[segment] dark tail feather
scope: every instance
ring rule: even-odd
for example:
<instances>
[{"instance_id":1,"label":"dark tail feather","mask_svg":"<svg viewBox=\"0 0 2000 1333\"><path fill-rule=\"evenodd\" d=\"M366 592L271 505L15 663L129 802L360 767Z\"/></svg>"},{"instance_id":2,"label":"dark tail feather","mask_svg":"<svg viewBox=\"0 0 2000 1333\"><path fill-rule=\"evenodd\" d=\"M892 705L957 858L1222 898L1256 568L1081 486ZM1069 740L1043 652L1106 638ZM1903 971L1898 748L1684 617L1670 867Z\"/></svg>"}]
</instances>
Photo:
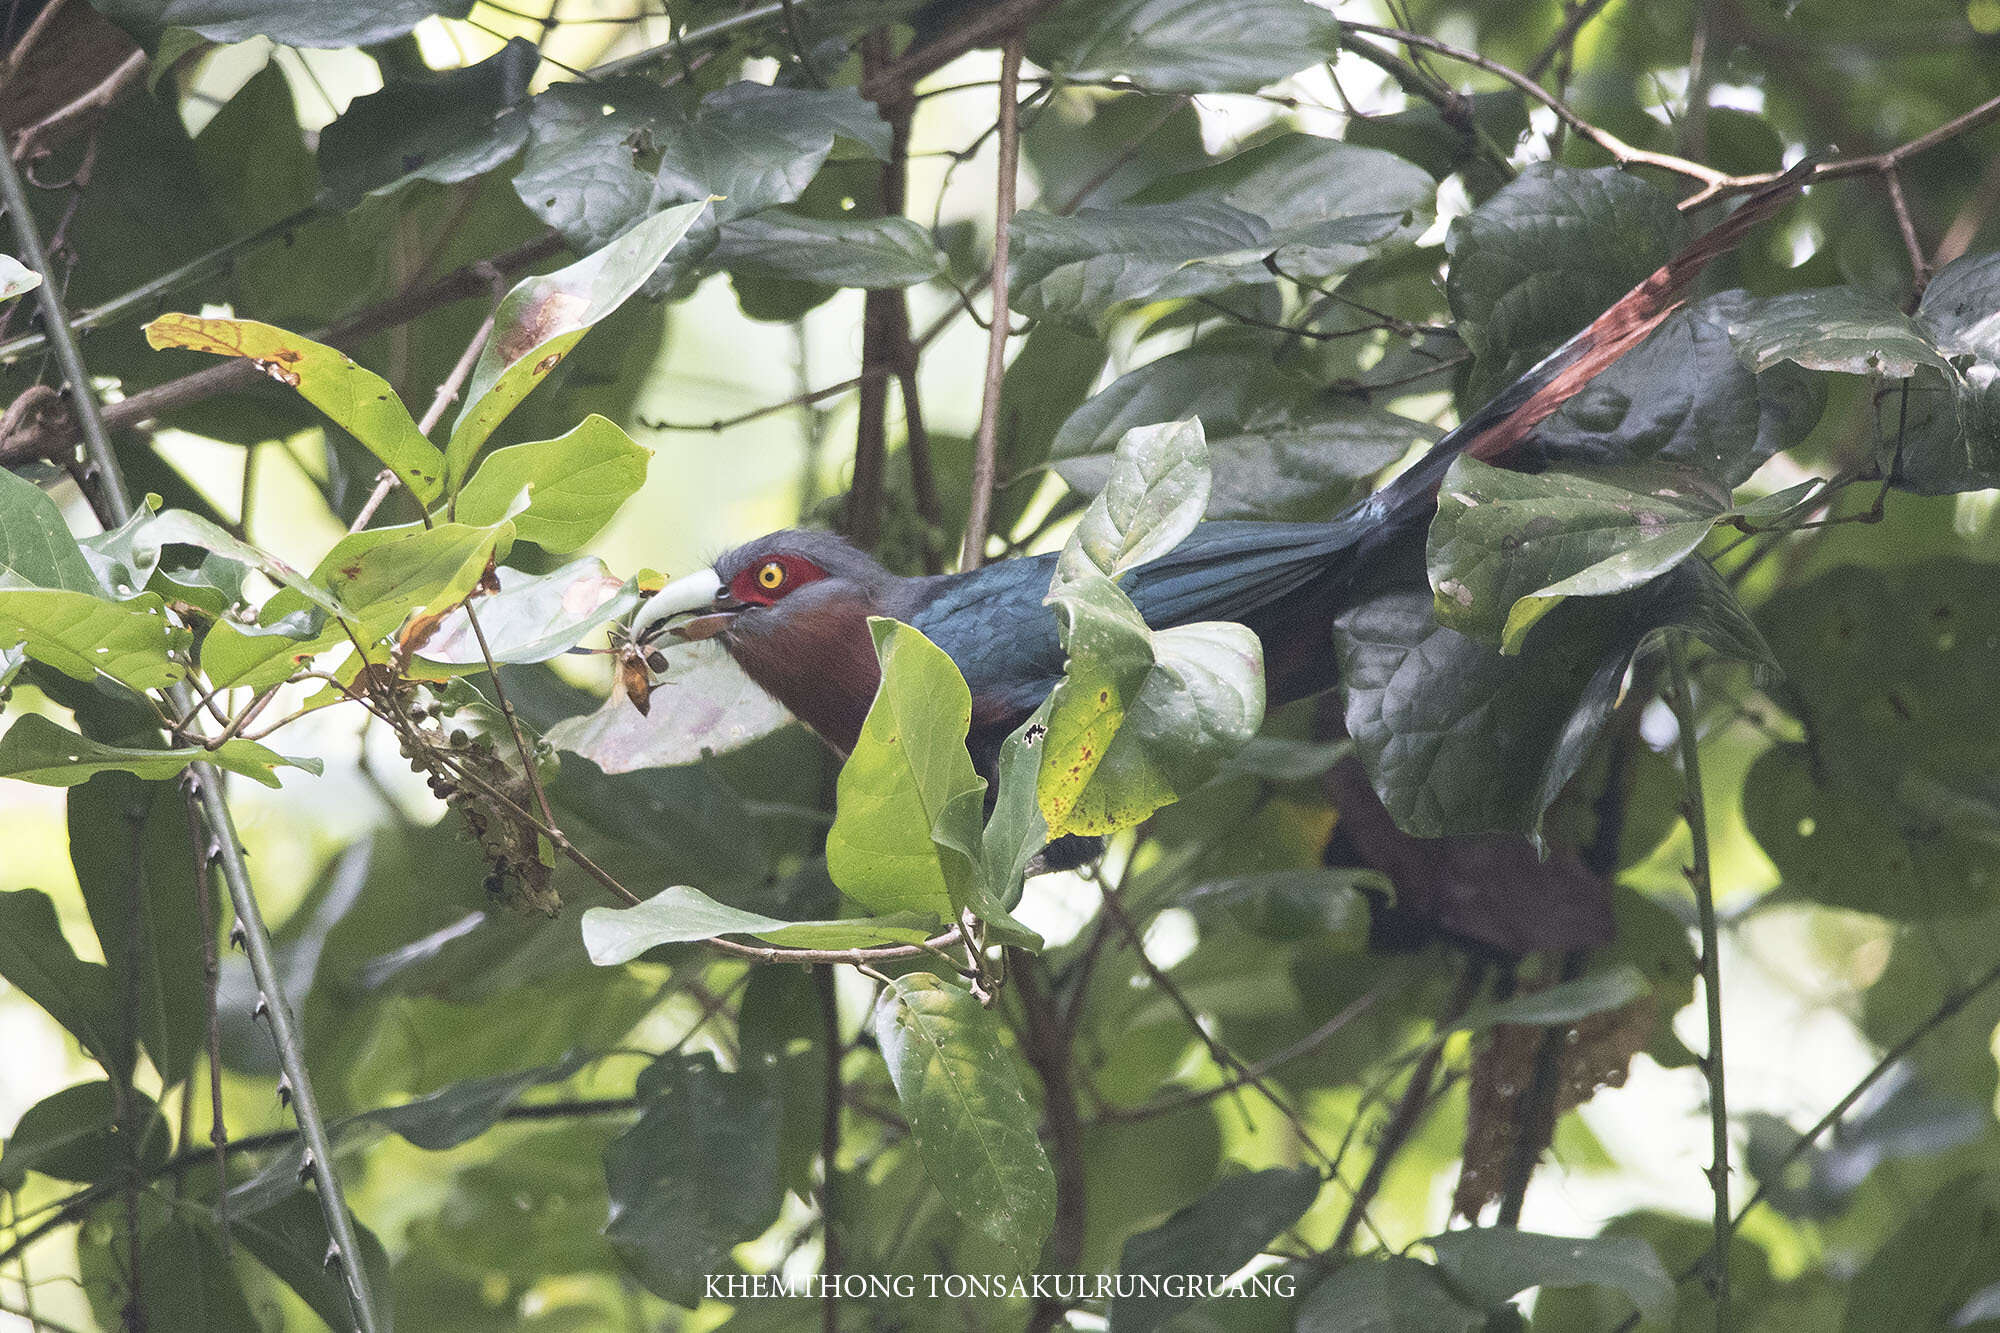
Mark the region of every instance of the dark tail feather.
<instances>
[{"instance_id":1,"label":"dark tail feather","mask_svg":"<svg viewBox=\"0 0 2000 1333\"><path fill-rule=\"evenodd\" d=\"M1752 228L1767 220L1804 188L1815 168L1808 158L1749 196L1728 217L1702 234L1587 326L1543 359L1437 443L1423 458L1356 508L1376 524L1399 529L1398 520L1430 507L1433 494L1453 460L1462 453L1489 462L1507 457L1543 422L1593 379L1645 339L1684 299L1688 288L1711 261L1737 246Z\"/></svg>"}]
</instances>

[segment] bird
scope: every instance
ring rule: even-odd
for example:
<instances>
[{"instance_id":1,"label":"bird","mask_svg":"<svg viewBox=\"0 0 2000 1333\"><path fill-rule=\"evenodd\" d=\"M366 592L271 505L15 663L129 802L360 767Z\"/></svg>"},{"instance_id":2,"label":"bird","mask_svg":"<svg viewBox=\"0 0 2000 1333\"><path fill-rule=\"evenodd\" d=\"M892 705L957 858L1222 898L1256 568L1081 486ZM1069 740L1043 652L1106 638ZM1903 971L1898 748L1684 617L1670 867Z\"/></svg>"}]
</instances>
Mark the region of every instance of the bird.
<instances>
[{"instance_id":1,"label":"bird","mask_svg":"<svg viewBox=\"0 0 2000 1333\"><path fill-rule=\"evenodd\" d=\"M880 680L868 618L883 615L914 627L950 656L966 680L973 703L968 748L978 771L991 777L1002 741L1029 718L1064 676L1065 656L1054 613L1044 602L1057 556L1049 554L1003 560L958 573L909 577L893 574L870 555L830 532L787 528L739 545L702 570L666 585L636 612L629 630L637 638L717 639L746 674L843 756L853 751ZM1203 521L1174 549L1129 573L1123 586L1140 614L1155 630L1201 621L1235 621L1256 632L1264 651L1267 702L1273 707L1322 692L1338 683L1330 627L1352 591L1388 552L1426 529L1444 473L1461 454L1496 463L1514 452L1542 421L1649 334L1679 303L1701 269L1789 198L1811 174L1808 162L1765 186L1455 428L1384 487L1324 522Z\"/></svg>"}]
</instances>

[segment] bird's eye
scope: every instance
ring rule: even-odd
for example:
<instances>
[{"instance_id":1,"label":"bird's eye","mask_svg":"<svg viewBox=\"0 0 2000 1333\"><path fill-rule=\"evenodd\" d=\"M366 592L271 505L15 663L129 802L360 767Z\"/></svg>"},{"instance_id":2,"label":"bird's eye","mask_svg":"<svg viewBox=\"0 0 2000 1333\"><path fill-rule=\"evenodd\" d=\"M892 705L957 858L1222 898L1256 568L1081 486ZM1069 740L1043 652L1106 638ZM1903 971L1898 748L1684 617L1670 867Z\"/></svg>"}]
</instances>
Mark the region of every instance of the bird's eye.
<instances>
[{"instance_id":1,"label":"bird's eye","mask_svg":"<svg viewBox=\"0 0 2000 1333\"><path fill-rule=\"evenodd\" d=\"M785 582L786 574L782 565L777 560L766 563L759 568L756 575L758 584L765 590L776 590Z\"/></svg>"}]
</instances>

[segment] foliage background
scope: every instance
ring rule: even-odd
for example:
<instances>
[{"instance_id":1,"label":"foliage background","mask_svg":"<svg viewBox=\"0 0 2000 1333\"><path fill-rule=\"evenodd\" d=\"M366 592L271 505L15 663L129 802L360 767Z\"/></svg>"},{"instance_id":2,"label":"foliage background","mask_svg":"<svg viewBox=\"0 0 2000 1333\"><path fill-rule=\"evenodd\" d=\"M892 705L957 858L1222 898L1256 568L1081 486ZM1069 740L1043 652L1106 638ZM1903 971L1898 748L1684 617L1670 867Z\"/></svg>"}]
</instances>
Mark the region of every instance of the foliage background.
<instances>
[{"instance_id":1,"label":"foliage background","mask_svg":"<svg viewBox=\"0 0 2000 1333\"><path fill-rule=\"evenodd\" d=\"M828 984L847 1098L834 1180L840 1260L852 1272L991 1272L1010 1260L945 1202L911 1144L865 1020L875 983L844 968L823 983L683 946L628 968L593 968L577 940L576 910L599 899L559 869L568 910L552 922L487 910L484 864L398 756L353 710L315 712L283 734L285 752L323 756L324 776L229 786L323 1108L333 1120L457 1089L406 1137L392 1121L357 1122L337 1163L356 1214L390 1257L377 1277L408 1328L808 1327L822 1311L788 1302L690 1302L693 1274L815 1270L824 1259L818 1173ZM1991 460L1887 494L1879 516L1707 546L1790 673L1784 686L1719 656L1697 662L1704 782L1723 915L1727 1068L1737 1196L1767 1193L1730 1245L1742 1326L1783 1329L1970 1325L1996 1309ZM1026 994L1091 977L1077 1014L1066 1091L1086 1202L1073 1259L1088 1272L1134 1263L1125 1245L1213 1197L1316 1281L1348 1247L1338 1186L1286 1221L1291 1177L1241 1175L1340 1154L1349 1183L1383 1164L1358 1249L1400 1251L1445 1229L1487 1026L1422 1058L1481 936L1447 903L1393 949L1325 874L1289 891L1260 872L1319 872L1335 799L1311 763L1265 766L1215 785L1113 848L1104 879L1127 896L1135 951L1096 885L1071 874L1032 880L1020 915L1050 942L998 1009L1028 1095L1042 1103ZM645 70L708 93L741 75L803 87L860 83L890 57L856 50L878 28L893 51L960 33L1008 5L346 7L387 25L366 47L214 43L146 30L154 5L103 5L142 34L146 82L34 169L43 230L63 235L70 309L86 311L218 246L314 208L280 238L112 320L83 344L126 396L203 368L186 352L156 352L135 331L160 309L317 327L535 239L517 138L415 181L480 86L428 81L529 43L508 98L720 22L727 35ZM655 453L643 488L590 545L620 573L684 572L746 536L811 516L852 522L856 435L882 442L881 547L900 568L956 547L987 337L959 305L992 250L994 85L990 40L924 76L903 208L945 256L943 274L908 286L909 328L944 323L914 375L937 470L940 522L923 522L901 396L839 393L719 429L674 429L737 417L854 376L870 354L868 296L741 260L631 303L584 342L507 427L510 441L560 434L590 411L614 418ZM1420 434L1349 408L1317 413L1319 386L1455 363L1376 396L1371 406L1446 426L1614 297L1657 259L1696 180L1640 168L1650 183L1574 250L1529 232L1491 289L1516 305L1471 293L1470 265L1440 282L1447 227L1424 220L1422 243L1375 256L1342 290L1401 324L1273 281L1065 316L1060 292L1017 283L1016 310L1037 317L998 408L1010 465L1030 465L1092 391L1197 340L1218 357L1171 384L1156 418L1199 412L1246 452L1310 421L1340 446L1237 496L1241 513L1324 517ZM1884 151L1985 102L2000 11L1972 3L1340 7L1532 71L1591 127L1731 173ZM1188 44L1167 55L1117 51L1111 34L1157 5L1072 4L1037 20L1024 88L1079 38L1134 61L1149 92L1070 86L1023 112L1023 207L1127 199L1287 128L1375 144L1440 177L1441 220L1487 200L1521 165L1611 157L1471 69L1303 17L1291 1L1187 7ZM1641 1044L1622 1083L1563 1117L1520 1219L1529 1229L1641 1238L1670 1275L1699 1258L1709 1236L1708 1136L1673 716L1646 678L1552 819L1617 874L1619 942L1576 962L1588 981L1636 963L1669 1022ZM85 1142L64 1170L8 1172L18 1240L79 1187L104 1186L31 1247L0 1239L0 1327L29 1309L66 1325L117 1327L139 1253L154 1327L310 1327L340 1313L310 1198L281 1137L236 1153L271 1235L213 1263L205 1110L161 1096L177 1150ZM829 769L796 728L702 767L611 780L567 757L550 793L579 841L642 893L686 883L779 916L828 915L838 902L814 864ZM276 385L180 405L146 436L120 437L133 487L240 527L257 544L305 570L341 535L369 493L375 462ZM1903 307L1921 263L1994 249L1996 131L1976 126L1899 166L1908 236L1880 173L1821 186L1723 266L1711 288L1845 288ZM1477 1327L1512 1290L1435 1286L1430 1269L1352 1263L1299 1309L1239 1303L1181 1314L1179 1327ZM103 788L0 787L0 889L48 893L73 946L98 947L69 832L123 823ZM1885 428L1861 373L1818 376L1829 404L1811 433L1765 464L1746 494L1842 477L1835 515L1870 515ZM0 1126L100 1072L49 1016L0 987ZM231 1138L283 1134L254 988L233 956L221 985L222 1088ZM485 307L464 299L352 343L354 355L420 409L474 335ZM1525 1269L1537 1329L1609 1328L1659 1285L1595 1249L1580 1275ZM1571 941L1546 885L1522 870L1481 868L1513 940L1542 951L1522 979L1553 977ZM1297 1121L1232 1084L1169 990L1248 1062L1282 1055L1365 995L1370 1007L1273 1077ZM843 1326L1016 1326L1049 1314L1010 1301L845 1303ZM797 211L872 215L880 165L843 139ZM996 530L1056 546L1065 487L1052 477L1003 491ZM522 671L513 686L537 723L578 711L609 672ZM177 800L135 834L168 893L191 893ZM1780 1162L1809 1128L1911 1032L1923 1032L1838 1133ZM679 1184L622 1257L604 1233L610 1188L651 1198L645 1182ZM43 674L15 683L8 716L94 707ZM1911 780L1897 791L1828 779L1829 749ZM1447 126L1418 89L1465 90L1484 143ZM1414 1065L1437 1089L1406 1136L1389 1128ZM49 373L40 347L15 348L1 397ZM74 481L36 471L80 533L94 529ZM1698 1280L1673 1287L1672 1324L1712 1320ZM638 1093L660 1133L619 1157ZM615 142L585 140L554 171L597 169ZM1190 1269L1233 1252L1168 1231ZM1622 792L1618 837L1602 837L1599 787ZM1275 718L1284 739L1315 734L1311 708Z\"/></svg>"}]
</instances>

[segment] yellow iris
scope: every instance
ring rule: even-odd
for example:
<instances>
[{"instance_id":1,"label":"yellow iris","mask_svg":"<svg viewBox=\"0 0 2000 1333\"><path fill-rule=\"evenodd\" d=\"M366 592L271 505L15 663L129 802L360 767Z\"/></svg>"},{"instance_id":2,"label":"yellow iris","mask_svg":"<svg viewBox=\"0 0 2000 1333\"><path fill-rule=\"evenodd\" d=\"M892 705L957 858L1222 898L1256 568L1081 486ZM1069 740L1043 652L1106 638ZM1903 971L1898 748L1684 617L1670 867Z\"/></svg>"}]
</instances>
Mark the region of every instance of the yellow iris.
<instances>
[{"instance_id":1,"label":"yellow iris","mask_svg":"<svg viewBox=\"0 0 2000 1333\"><path fill-rule=\"evenodd\" d=\"M778 562L773 561L762 566L757 573L757 579L760 586L767 590L775 590L785 581L785 571Z\"/></svg>"}]
</instances>

